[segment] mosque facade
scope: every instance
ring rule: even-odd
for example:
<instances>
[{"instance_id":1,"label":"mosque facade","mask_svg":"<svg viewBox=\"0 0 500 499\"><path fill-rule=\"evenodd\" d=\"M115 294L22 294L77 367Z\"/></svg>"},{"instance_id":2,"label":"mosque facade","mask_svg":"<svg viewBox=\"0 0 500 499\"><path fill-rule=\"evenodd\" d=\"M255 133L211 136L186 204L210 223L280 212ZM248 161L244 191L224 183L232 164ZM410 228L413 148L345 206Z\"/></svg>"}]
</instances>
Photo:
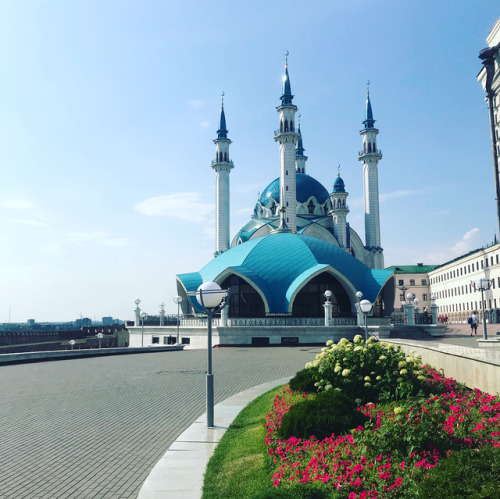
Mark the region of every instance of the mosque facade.
<instances>
[{"instance_id":1,"label":"mosque facade","mask_svg":"<svg viewBox=\"0 0 500 499\"><path fill-rule=\"evenodd\" d=\"M377 145L378 130L375 125L369 91L367 95L365 118L360 132L362 144L358 157L363 169L365 225L365 243L349 223L348 192L339 171L330 191L307 173L307 162L300 124L296 118L298 107L294 104L288 67L286 62L281 97L277 108L278 126L274 133L274 139L279 148L279 177L271 181L259 196L249 221L230 239L230 174L234 166L230 153L230 147L223 100L221 105L220 122L215 143L215 159L211 164L216 176L216 246L213 260L199 271L177 275L177 287L179 296L183 297L183 314L202 312L193 293L203 282L213 281L230 291L229 303L225 310L229 317L271 317L279 316L303 318L323 316L324 292L330 289L333 316L352 317L356 315L357 291L363 293L363 297L374 303L373 316L387 316L392 313L394 300L393 271L384 270L384 259L380 233L378 165L383 156Z\"/></svg>"}]
</instances>

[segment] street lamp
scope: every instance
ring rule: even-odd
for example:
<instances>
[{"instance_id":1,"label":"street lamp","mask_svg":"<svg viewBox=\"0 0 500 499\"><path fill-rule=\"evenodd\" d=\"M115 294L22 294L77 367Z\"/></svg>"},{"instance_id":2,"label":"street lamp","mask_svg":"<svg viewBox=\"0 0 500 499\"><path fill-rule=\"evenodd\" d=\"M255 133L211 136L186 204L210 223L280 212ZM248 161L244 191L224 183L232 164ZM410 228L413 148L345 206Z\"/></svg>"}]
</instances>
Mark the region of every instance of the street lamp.
<instances>
[{"instance_id":1,"label":"street lamp","mask_svg":"<svg viewBox=\"0 0 500 499\"><path fill-rule=\"evenodd\" d=\"M208 350L206 383L206 399L207 427L214 427L214 391L212 367L212 319L214 314L222 310L227 305L229 290L222 290L218 284L214 282L207 282L200 285L197 290L196 295L197 300L207 315L208 336L207 340L208 344L207 348Z\"/></svg>"},{"instance_id":2,"label":"street lamp","mask_svg":"<svg viewBox=\"0 0 500 499\"><path fill-rule=\"evenodd\" d=\"M367 341L368 337L367 324L367 316L370 311L371 311L372 307L373 306L371 302L367 300L361 300L359 304L362 312L364 316L365 337L365 341Z\"/></svg>"},{"instance_id":3,"label":"street lamp","mask_svg":"<svg viewBox=\"0 0 500 499\"><path fill-rule=\"evenodd\" d=\"M164 324L165 309L165 305L164 302L161 302L160 305L160 326L161 328Z\"/></svg>"},{"instance_id":4,"label":"street lamp","mask_svg":"<svg viewBox=\"0 0 500 499\"><path fill-rule=\"evenodd\" d=\"M332 303L330 299L333 293L329 290L326 290L324 293L326 300L325 304L323 305L325 310L325 326L330 326L331 324L332 308Z\"/></svg>"},{"instance_id":5,"label":"street lamp","mask_svg":"<svg viewBox=\"0 0 500 499\"><path fill-rule=\"evenodd\" d=\"M141 324L142 328L141 335L141 347L144 347L144 320L147 315L147 313L145 312L141 312L140 316L141 318Z\"/></svg>"},{"instance_id":6,"label":"street lamp","mask_svg":"<svg viewBox=\"0 0 500 499\"><path fill-rule=\"evenodd\" d=\"M104 336L104 334L103 333L99 333L96 335L98 339L98 347L100 350L101 346L101 341Z\"/></svg>"},{"instance_id":7,"label":"street lamp","mask_svg":"<svg viewBox=\"0 0 500 499\"><path fill-rule=\"evenodd\" d=\"M475 290L481 290L481 303L483 326L483 340L487 340L486 316L485 311L484 295L484 291L489 290L491 285L490 279L485 278L481 278L474 281L474 286Z\"/></svg>"},{"instance_id":8,"label":"street lamp","mask_svg":"<svg viewBox=\"0 0 500 499\"><path fill-rule=\"evenodd\" d=\"M176 345L179 345L180 343L179 331L180 323L180 304L182 301L183 300L182 297L178 296L174 298L173 297L173 302L177 304L177 334Z\"/></svg>"}]
</instances>

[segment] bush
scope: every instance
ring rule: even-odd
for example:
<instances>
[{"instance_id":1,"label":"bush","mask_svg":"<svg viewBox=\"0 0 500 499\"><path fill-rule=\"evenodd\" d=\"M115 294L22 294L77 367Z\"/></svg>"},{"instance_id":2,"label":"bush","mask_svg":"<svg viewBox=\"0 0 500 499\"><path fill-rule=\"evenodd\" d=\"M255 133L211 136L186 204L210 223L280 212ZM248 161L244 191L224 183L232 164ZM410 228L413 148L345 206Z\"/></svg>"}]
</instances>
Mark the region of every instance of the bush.
<instances>
[{"instance_id":1,"label":"bush","mask_svg":"<svg viewBox=\"0 0 500 499\"><path fill-rule=\"evenodd\" d=\"M317 356L315 361L306 365L308 369L317 370L319 380L316 384L319 391L324 390L329 387L338 388L354 399L360 399L363 403L404 399L411 396L422 395L431 390L428 381L432 378L428 370L423 368L419 356L415 355L406 356L402 349L391 344L376 341L371 337L365 342L360 335L356 335L352 343L343 337L336 345L330 340Z\"/></svg>"},{"instance_id":2,"label":"bush","mask_svg":"<svg viewBox=\"0 0 500 499\"><path fill-rule=\"evenodd\" d=\"M304 440L309 439L313 434L319 441L334 434L341 434L365 423L367 417L357 410L355 402L343 393L333 390L318 393L314 399L306 399L293 405L283 417L277 437L284 440L293 436Z\"/></svg>"},{"instance_id":3,"label":"bush","mask_svg":"<svg viewBox=\"0 0 500 499\"><path fill-rule=\"evenodd\" d=\"M452 452L449 458L438 462L435 468L428 470L428 477L417 487L418 497L434 497L437 490L442 497L450 497L485 498L500 497L500 449L485 445L478 449L468 449Z\"/></svg>"},{"instance_id":4,"label":"bush","mask_svg":"<svg viewBox=\"0 0 500 499\"><path fill-rule=\"evenodd\" d=\"M290 388L294 391L310 393L315 393L317 390L316 385L315 387L317 370L313 368L305 369L298 371L294 377L290 380L289 384Z\"/></svg>"}]
</instances>

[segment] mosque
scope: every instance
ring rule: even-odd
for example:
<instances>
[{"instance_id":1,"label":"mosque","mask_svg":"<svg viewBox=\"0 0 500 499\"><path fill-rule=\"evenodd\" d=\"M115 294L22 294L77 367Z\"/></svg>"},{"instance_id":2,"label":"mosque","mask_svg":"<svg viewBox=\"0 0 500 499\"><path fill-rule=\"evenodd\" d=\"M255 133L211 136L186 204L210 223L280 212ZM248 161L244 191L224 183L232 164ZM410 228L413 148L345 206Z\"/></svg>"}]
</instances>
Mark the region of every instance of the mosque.
<instances>
[{"instance_id":1,"label":"mosque","mask_svg":"<svg viewBox=\"0 0 500 499\"><path fill-rule=\"evenodd\" d=\"M325 291L331 291L332 314L334 318L352 318L356 316L357 292L361 291L364 298L374 303L373 317L389 317L393 310L394 298L393 271L384 270L384 259L380 236L378 165L383 153L377 148L377 130L368 91L365 118L361 131L362 149L357 158L363 165L365 228L365 243L349 223L348 193L339 172L330 191L307 173L305 152L300 125L296 118L298 108L293 102L288 65L286 60L280 104L277 108L278 128L273 135L279 147L279 177L270 182L259 197L249 221L230 240L230 173L234 166L230 156L231 141L228 137L223 99L220 114L220 124L215 141L215 158L211 165L216 175L216 245L214 258L199 271L177 275L177 292L183 298L182 305L184 316L203 312L192 293L204 282L214 281L224 289L230 289L229 302L223 312L229 319L248 318L320 318L324 316Z\"/></svg>"}]
</instances>

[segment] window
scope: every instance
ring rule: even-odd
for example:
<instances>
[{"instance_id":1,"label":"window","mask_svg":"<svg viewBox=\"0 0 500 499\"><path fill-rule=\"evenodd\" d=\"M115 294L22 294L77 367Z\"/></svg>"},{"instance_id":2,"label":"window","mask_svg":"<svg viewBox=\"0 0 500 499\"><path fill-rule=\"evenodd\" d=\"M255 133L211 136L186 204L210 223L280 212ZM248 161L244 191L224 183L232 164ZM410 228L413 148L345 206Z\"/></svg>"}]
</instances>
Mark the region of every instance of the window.
<instances>
[{"instance_id":1,"label":"window","mask_svg":"<svg viewBox=\"0 0 500 499\"><path fill-rule=\"evenodd\" d=\"M425 301L429 300L428 299L427 294L424 293L422 296L422 300Z\"/></svg>"},{"instance_id":2,"label":"window","mask_svg":"<svg viewBox=\"0 0 500 499\"><path fill-rule=\"evenodd\" d=\"M402 286L403 284L404 286L404 281L405 280L402 279L398 280L398 285Z\"/></svg>"},{"instance_id":3,"label":"window","mask_svg":"<svg viewBox=\"0 0 500 499\"><path fill-rule=\"evenodd\" d=\"M496 262L498 265L499 261L499 256L497 253L496 258Z\"/></svg>"},{"instance_id":4,"label":"window","mask_svg":"<svg viewBox=\"0 0 500 499\"><path fill-rule=\"evenodd\" d=\"M421 281L421 285L426 286L427 284L427 283L426 279L422 279Z\"/></svg>"},{"instance_id":5,"label":"window","mask_svg":"<svg viewBox=\"0 0 500 499\"><path fill-rule=\"evenodd\" d=\"M414 279L410 279L409 284L411 286L415 286L415 281Z\"/></svg>"},{"instance_id":6,"label":"window","mask_svg":"<svg viewBox=\"0 0 500 499\"><path fill-rule=\"evenodd\" d=\"M401 293L400 296L400 301L404 301L404 294Z\"/></svg>"}]
</instances>

